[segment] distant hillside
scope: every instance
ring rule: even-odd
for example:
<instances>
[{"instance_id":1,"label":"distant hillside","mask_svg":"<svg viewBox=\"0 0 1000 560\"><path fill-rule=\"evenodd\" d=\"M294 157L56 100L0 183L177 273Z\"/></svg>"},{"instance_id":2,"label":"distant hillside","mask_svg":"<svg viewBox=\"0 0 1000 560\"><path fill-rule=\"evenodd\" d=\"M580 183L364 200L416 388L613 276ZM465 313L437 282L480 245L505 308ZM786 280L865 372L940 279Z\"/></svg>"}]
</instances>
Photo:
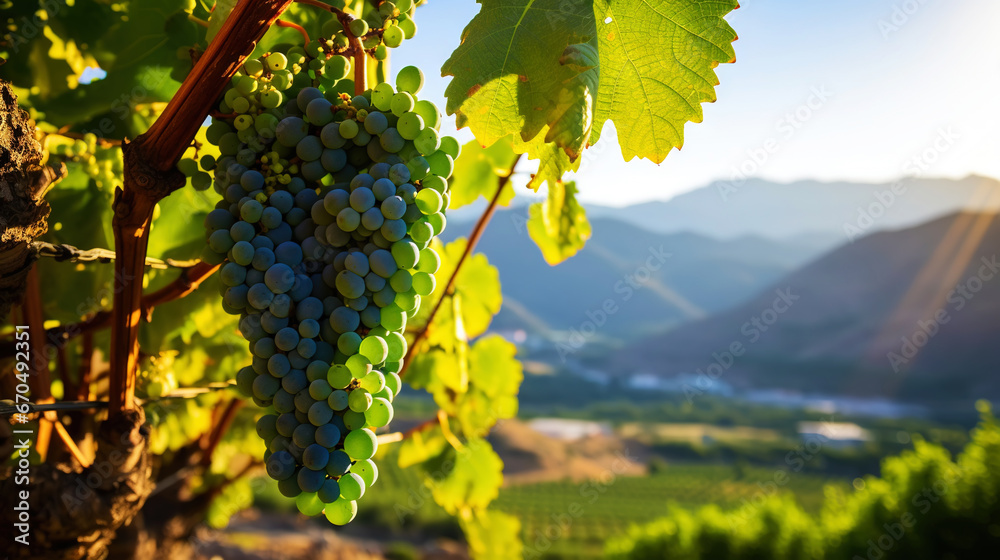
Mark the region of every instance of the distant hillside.
<instances>
[{"instance_id":1,"label":"distant hillside","mask_svg":"<svg viewBox=\"0 0 1000 560\"><path fill-rule=\"evenodd\" d=\"M599 315L607 300L616 308L599 331L599 336L612 338L643 332L655 332L681 322L706 316L737 304L817 255L818 251L810 242L801 245L752 237L721 241L690 233L667 235L653 233L616 220L594 219L592 238L578 255L555 267L546 264L538 248L528 236L519 217L523 209L499 211L490 223L478 247L500 271L505 306L492 325L496 329L524 329L536 333L580 328L589 319L588 312ZM448 227L443 237L446 242L466 234L468 227Z\"/></svg>"},{"instance_id":2,"label":"distant hillside","mask_svg":"<svg viewBox=\"0 0 1000 560\"><path fill-rule=\"evenodd\" d=\"M848 240L844 224L865 226L867 219L859 214L859 208L872 216L870 226L857 228L864 233L911 226L958 211L1000 211L1000 180L971 176L960 180L942 179L905 179L895 189L901 194L891 194L892 184L863 184L844 182L801 181L789 184L779 184L759 179L752 179L739 186L718 182L662 202L650 202L623 208L587 207L590 216L617 218L651 231L666 233L689 231L720 238L757 235L778 239L809 233L839 236L842 242Z\"/></svg>"},{"instance_id":3,"label":"distant hillside","mask_svg":"<svg viewBox=\"0 0 1000 560\"><path fill-rule=\"evenodd\" d=\"M643 371L670 378L682 372L706 371L710 364L730 361L723 353L737 343L747 350L718 379L731 385L747 387L770 387L876 397L973 399L983 397L1000 397L1000 354L996 350L1000 321L1000 270L996 270L1000 246L1000 225L995 214L954 214L914 228L876 234L840 248L776 282L755 297L733 309L632 346L609 362L622 364L622 372ZM967 294L954 291L959 284Z\"/></svg>"}]
</instances>

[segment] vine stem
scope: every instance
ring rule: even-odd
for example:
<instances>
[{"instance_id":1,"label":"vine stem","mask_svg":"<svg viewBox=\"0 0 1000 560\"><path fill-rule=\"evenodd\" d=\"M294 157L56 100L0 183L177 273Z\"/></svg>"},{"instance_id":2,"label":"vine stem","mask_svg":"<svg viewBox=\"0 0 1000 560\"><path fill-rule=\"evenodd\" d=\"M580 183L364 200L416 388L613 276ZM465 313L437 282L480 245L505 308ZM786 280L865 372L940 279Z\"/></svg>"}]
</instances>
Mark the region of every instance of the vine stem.
<instances>
[{"instance_id":1,"label":"vine stem","mask_svg":"<svg viewBox=\"0 0 1000 560\"><path fill-rule=\"evenodd\" d=\"M195 266L183 269L181 274L172 282L159 290L143 295L140 307L147 318L155 307L186 296L193 292L203 281L216 271L218 267L199 261ZM81 335L88 335L111 325L112 313L108 311L100 311L88 319L80 322L51 328L44 332L48 344L58 347L63 346L71 339ZM0 346L0 357L6 357L13 354L14 346L12 342Z\"/></svg>"},{"instance_id":2,"label":"vine stem","mask_svg":"<svg viewBox=\"0 0 1000 560\"><path fill-rule=\"evenodd\" d=\"M304 46L308 46L310 42L310 38L307 31L301 26L292 22L287 22L279 19L275 22L277 26L284 27L294 29L298 31L302 36L304 40Z\"/></svg>"},{"instance_id":3,"label":"vine stem","mask_svg":"<svg viewBox=\"0 0 1000 560\"><path fill-rule=\"evenodd\" d=\"M504 189L508 184L521 157L519 154L511 165L507 175L500 178L497 189L488 206L480 217L471 233L465 248L446 284L441 297L435 304L426 322L418 332L413 341L409 346L399 374L401 378L406 372L418 345L425 339L432 324L444 301L452 291L455 283L463 265L478 243L486 227L494 214L500 197Z\"/></svg>"},{"instance_id":4,"label":"vine stem","mask_svg":"<svg viewBox=\"0 0 1000 560\"><path fill-rule=\"evenodd\" d=\"M222 440L223 436L229 428L236 416L244 401L237 398L230 400L222 411L218 418L213 418L213 429L205 435L208 437L203 439L203 453L199 463L204 467L208 467L211 463L214 452Z\"/></svg>"},{"instance_id":5,"label":"vine stem","mask_svg":"<svg viewBox=\"0 0 1000 560\"><path fill-rule=\"evenodd\" d=\"M116 252L109 381L109 418L113 419L135 408L134 392L139 353L138 330L143 312L142 283L152 215L158 202L185 184L183 176L175 167L228 83L230 78L252 52L256 44L293 0L260 0L238 2L218 33L151 128L130 143L122 142L125 168L123 188L118 189L115 196L113 222Z\"/></svg>"}]
</instances>

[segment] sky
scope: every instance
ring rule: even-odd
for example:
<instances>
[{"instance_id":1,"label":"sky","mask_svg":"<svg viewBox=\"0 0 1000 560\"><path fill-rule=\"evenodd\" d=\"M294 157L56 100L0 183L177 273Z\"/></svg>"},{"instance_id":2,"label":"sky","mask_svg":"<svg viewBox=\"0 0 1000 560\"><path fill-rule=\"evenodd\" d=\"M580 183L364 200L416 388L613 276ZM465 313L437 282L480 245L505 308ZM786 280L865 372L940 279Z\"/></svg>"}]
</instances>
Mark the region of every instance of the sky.
<instances>
[{"instance_id":1,"label":"sky","mask_svg":"<svg viewBox=\"0 0 1000 560\"><path fill-rule=\"evenodd\" d=\"M740 36L735 45L737 62L716 68L721 84L717 89L718 102L704 105L704 122L685 126L685 148L672 152L661 166L639 159L624 163L610 124L575 178L583 201L618 207L650 200L663 200L719 180L738 186L745 176L785 182L803 179L890 182L902 176L918 175L961 178L972 173L1000 178L1000 46L994 29L1000 18L1000 3L995 0L842 0L834 3L811 0L742 0L742 6L726 19ZM444 107L444 91L449 79L429 70L439 68L458 44L463 27L478 11L480 5L472 0L433 0L417 10L418 35L393 52L393 72L411 63L424 69L428 80L421 95ZM464 142L473 139L467 128L456 135ZM454 130L454 117L448 117L442 131Z\"/></svg>"}]
</instances>

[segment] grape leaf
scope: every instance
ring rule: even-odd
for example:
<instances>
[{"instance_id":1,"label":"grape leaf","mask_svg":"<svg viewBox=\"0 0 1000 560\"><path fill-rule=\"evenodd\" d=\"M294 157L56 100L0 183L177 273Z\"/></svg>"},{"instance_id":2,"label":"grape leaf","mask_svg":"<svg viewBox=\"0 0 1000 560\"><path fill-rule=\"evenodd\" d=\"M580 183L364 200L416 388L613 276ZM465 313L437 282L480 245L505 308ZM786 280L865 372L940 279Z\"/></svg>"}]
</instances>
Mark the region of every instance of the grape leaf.
<instances>
[{"instance_id":1,"label":"grape leaf","mask_svg":"<svg viewBox=\"0 0 1000 560\"><path fill-rule=\"evenodd\" d=\"M462 43L443 66L442 75L455 77L446 90L448 114L456 114L458 127L469 126L479 141L487 145L511 133L528 143L544 131L544 140L562 148L572 160L577 158L582 147L596 142L606 121L615 123L624 159L640 156L661 163L671 149L683 146L683 126L687 121L700 122L702 115L701 103L715 101L716 65L736 59L731 43L737 36L723 17L738 6L735 0L480 0L482 9L463 32ZM537 147L528 146L533 157L538 157Z\"/></svg>"},{"instance_id":2,"label":"grape leaf","mask_svg":"<svg viewBox=\"0 0 1000 560\"><path fill-rule=\"evenodd\" d=\"M737 0L594 0L594 10L598 20L598 46L602 67L609 70L602 75L597 101L591 144L595 143L605 122L610 119L615 125L624 159L630 160L637 156L661 163L673 148L681 148L683 144L683 127L687 121L702 122L702 103L716 101L715 87L719 82L714 70L718 64L736 62L732 43L738 36L723 18L738 6Z\"/></svg>"},{"instance_id":3,"label":"grape leaf","mask_svg":"<svg viewBox=\"0 0 1000 560\"><path fill-rule=\"evenodd\" d=\"M496 334L481 339L472 346L468 354L469 390L463 394L456 396L454 406L442 407L456 416L463 433L467 436L485 436L499 420L512 418L517 415L518 405L517 396L523 377L523 367L516 357L517 348Z\"/></svg>"},{"instance_id":4,"label":"grape leaf","mask_svg":"<svg viewBox=\"0 0 1000 560\"><path fill-rule=\"evenodd\" d=\"M576 199L577 188L574 182L564 183L560 181L549 184L548 195L545 201L531 205L527 226L529 234L541 250L546 262L554 266L573 256L582 249L591 235L591 228L583 208Z\"/></svg>"},{"instance_id":5,"label":"grape leaf","mask_svg":"<svg viewBox=\"0 0 1000 560\"><path fill-rule=\"evenodd\" d=\"M523 544L521 540L521 524L518 518L512 515L497 511L487 510L477 512L469 518L464 518L460 520L470 550L471 556L477 560L517 560L523 558Z\"/></svg>"},{"instance_id":6,"label":"grape leaf","mask_svg":"<svg viewBox=\"0 0 1000 560\"><path fill-rule=\"evenodd\" d=\"M399 445L398 464L400 468L407 468L422 463L439 456L449 447L440 427L436 425L428 429L416 431Z\"/></svg>"},{"instance_id":7,"label":"grape leaf","mask_svg":"<svg viewBox=\"0 0 1000 560\"><path fill-rule=\"evenodd\" d=\"M502 482L502 461L486 440L477 438L469 440L460 450L455 450L451 469L430 488L435 501L451 514L455 515L473 510L486 508L498 495Z\"/></svg>"},{"instance_id":8,"label":"grape leaf","mask_svg":"<svg viewBox=\"0 0 1000 560\"><path fill-rule=\"evenodd\" d=\"M468 256L455 282L455 293L462 298L462 322L467 339L473 339L486 331L494 315L499 312L502 300L498 270L488 262L487 258L482 252ZM466 239L460 238L443 247L435 245L443 263L435 275L437 281L435 292L427 298L423 298L419 313L414 319L414 324L424 324L435 302L444 295L444 289L468 243ZM449 346L447 339L454 336L453 311L450 305L443 305L435 318L435 322L428 339L432 344Z\"/></svg>"},{"instance_id":9,"label":"grape leaf","mask_svg":"<svg viewBox=\"0 0 1000 560\"><path fill-rule=\"evenodd\" d=\"M500 178L508 175L517 157L510 140L505 138L497 141L487 148L474 141L470 142L463 147L460 156L455 162L455 170L449 186L450 198L449 209L455 210L473 202L482 196L488 200L494 195L499 185ZM498 201L499 206L508 206L515 193L509 181Z\"/></svg>"},{"instance_id":10,"label":"grape leaf","mask_svg":"<svg viewBox=\"0 0 1000 560\"><path fill-rule=\"evenodd\" d=\"M446 89L447 113L456 115L457 127L469 126L482 145L490 145L504 136L517 133L525 142L535 137L546 125L564 118L563 128L570 128L573 115L567 112L566 100L577 70L559 62L566 47L592 39L597 32L591 3L580 0L480 0L481 10L463 31L461 44L442 67L442 76L455 76ZM574 143L581 145L590 133L581 128ZM583 114L576 114L576 121L582 123L585 119Z\"/></svg>"}]
</instances>

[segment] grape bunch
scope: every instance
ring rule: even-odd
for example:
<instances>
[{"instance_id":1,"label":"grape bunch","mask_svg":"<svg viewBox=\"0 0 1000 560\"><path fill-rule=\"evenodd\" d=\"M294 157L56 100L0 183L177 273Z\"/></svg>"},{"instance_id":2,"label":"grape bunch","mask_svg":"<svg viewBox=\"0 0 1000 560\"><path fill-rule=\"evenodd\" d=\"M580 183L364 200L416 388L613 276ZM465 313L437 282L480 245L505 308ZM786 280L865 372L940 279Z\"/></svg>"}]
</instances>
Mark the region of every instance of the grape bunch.
<instances>
[{"instance_id":1,"label":"grape bunch","mask_svg":"<svg viewBox=\"0 0 1000 560\"><path fill-rule=\"evenodd\" d=\"M223 197L205 219L208 243L202 259L220 265L222 308L240 316L239 327L253 354L252 364L236 373L237 389L266 411L257 422L257 432L266 443L265 468L285 496L295 497L299 510L308 515L323 514L336 525L353 520L358 501L379 476L372 458L379 444L374 431L393 420L392 401L401 388L399 373L408 345L402 333L424 297L433 292L440 259L429 243L446 227L445 209L449 202L448 181L460 149L454 138L438 136L441 115L433 104L416 98L424 78L415 66L400 70L395 88L387 82L354 96L346 58L326 52L321 41L313 49L291 48L248 61L234 77L206 134L209 141L219 147L220 158L202 157L199 170L190 163L182 164L193 178L211 171L214 190Z\"/></svg>"},{"instance_id":2,"label":"grape bunch","mask_svg":"<svg viewBox=\"0 0 1000 560\"><path fill-rule=\"evenodd\" d=\"M365 17L351 21L346 31L340 21L334 18L325 23L322 29L323 36L330 38L334 49L346 49L349 43L348 30L352 36L361 38L364 48L380 61L387 57L387 48L398 48L405 39L410 39L415 36L417 29L413 17L416 6L423 2L412 0L399 0L393 1L383 0L366 12ZM334 0L333 6L343 9L347 3L342 0Z\"/></svg>"},{"instance_id":3,"label":"grape bunch","mask_svg":"<svg viewBox=\"0 0 1000 560\"><path fill-rule=\"evenodd\" d=\"M93 133L86 133L80 139L61 138L56 135L49 136L49 152L55 157L63 161L80 164L83 170L95 183L101 189L113 190L116 184L120 184L124 166L122 152L117 146L100 142L97 136Z\"/></svg>"}]
</instances>

